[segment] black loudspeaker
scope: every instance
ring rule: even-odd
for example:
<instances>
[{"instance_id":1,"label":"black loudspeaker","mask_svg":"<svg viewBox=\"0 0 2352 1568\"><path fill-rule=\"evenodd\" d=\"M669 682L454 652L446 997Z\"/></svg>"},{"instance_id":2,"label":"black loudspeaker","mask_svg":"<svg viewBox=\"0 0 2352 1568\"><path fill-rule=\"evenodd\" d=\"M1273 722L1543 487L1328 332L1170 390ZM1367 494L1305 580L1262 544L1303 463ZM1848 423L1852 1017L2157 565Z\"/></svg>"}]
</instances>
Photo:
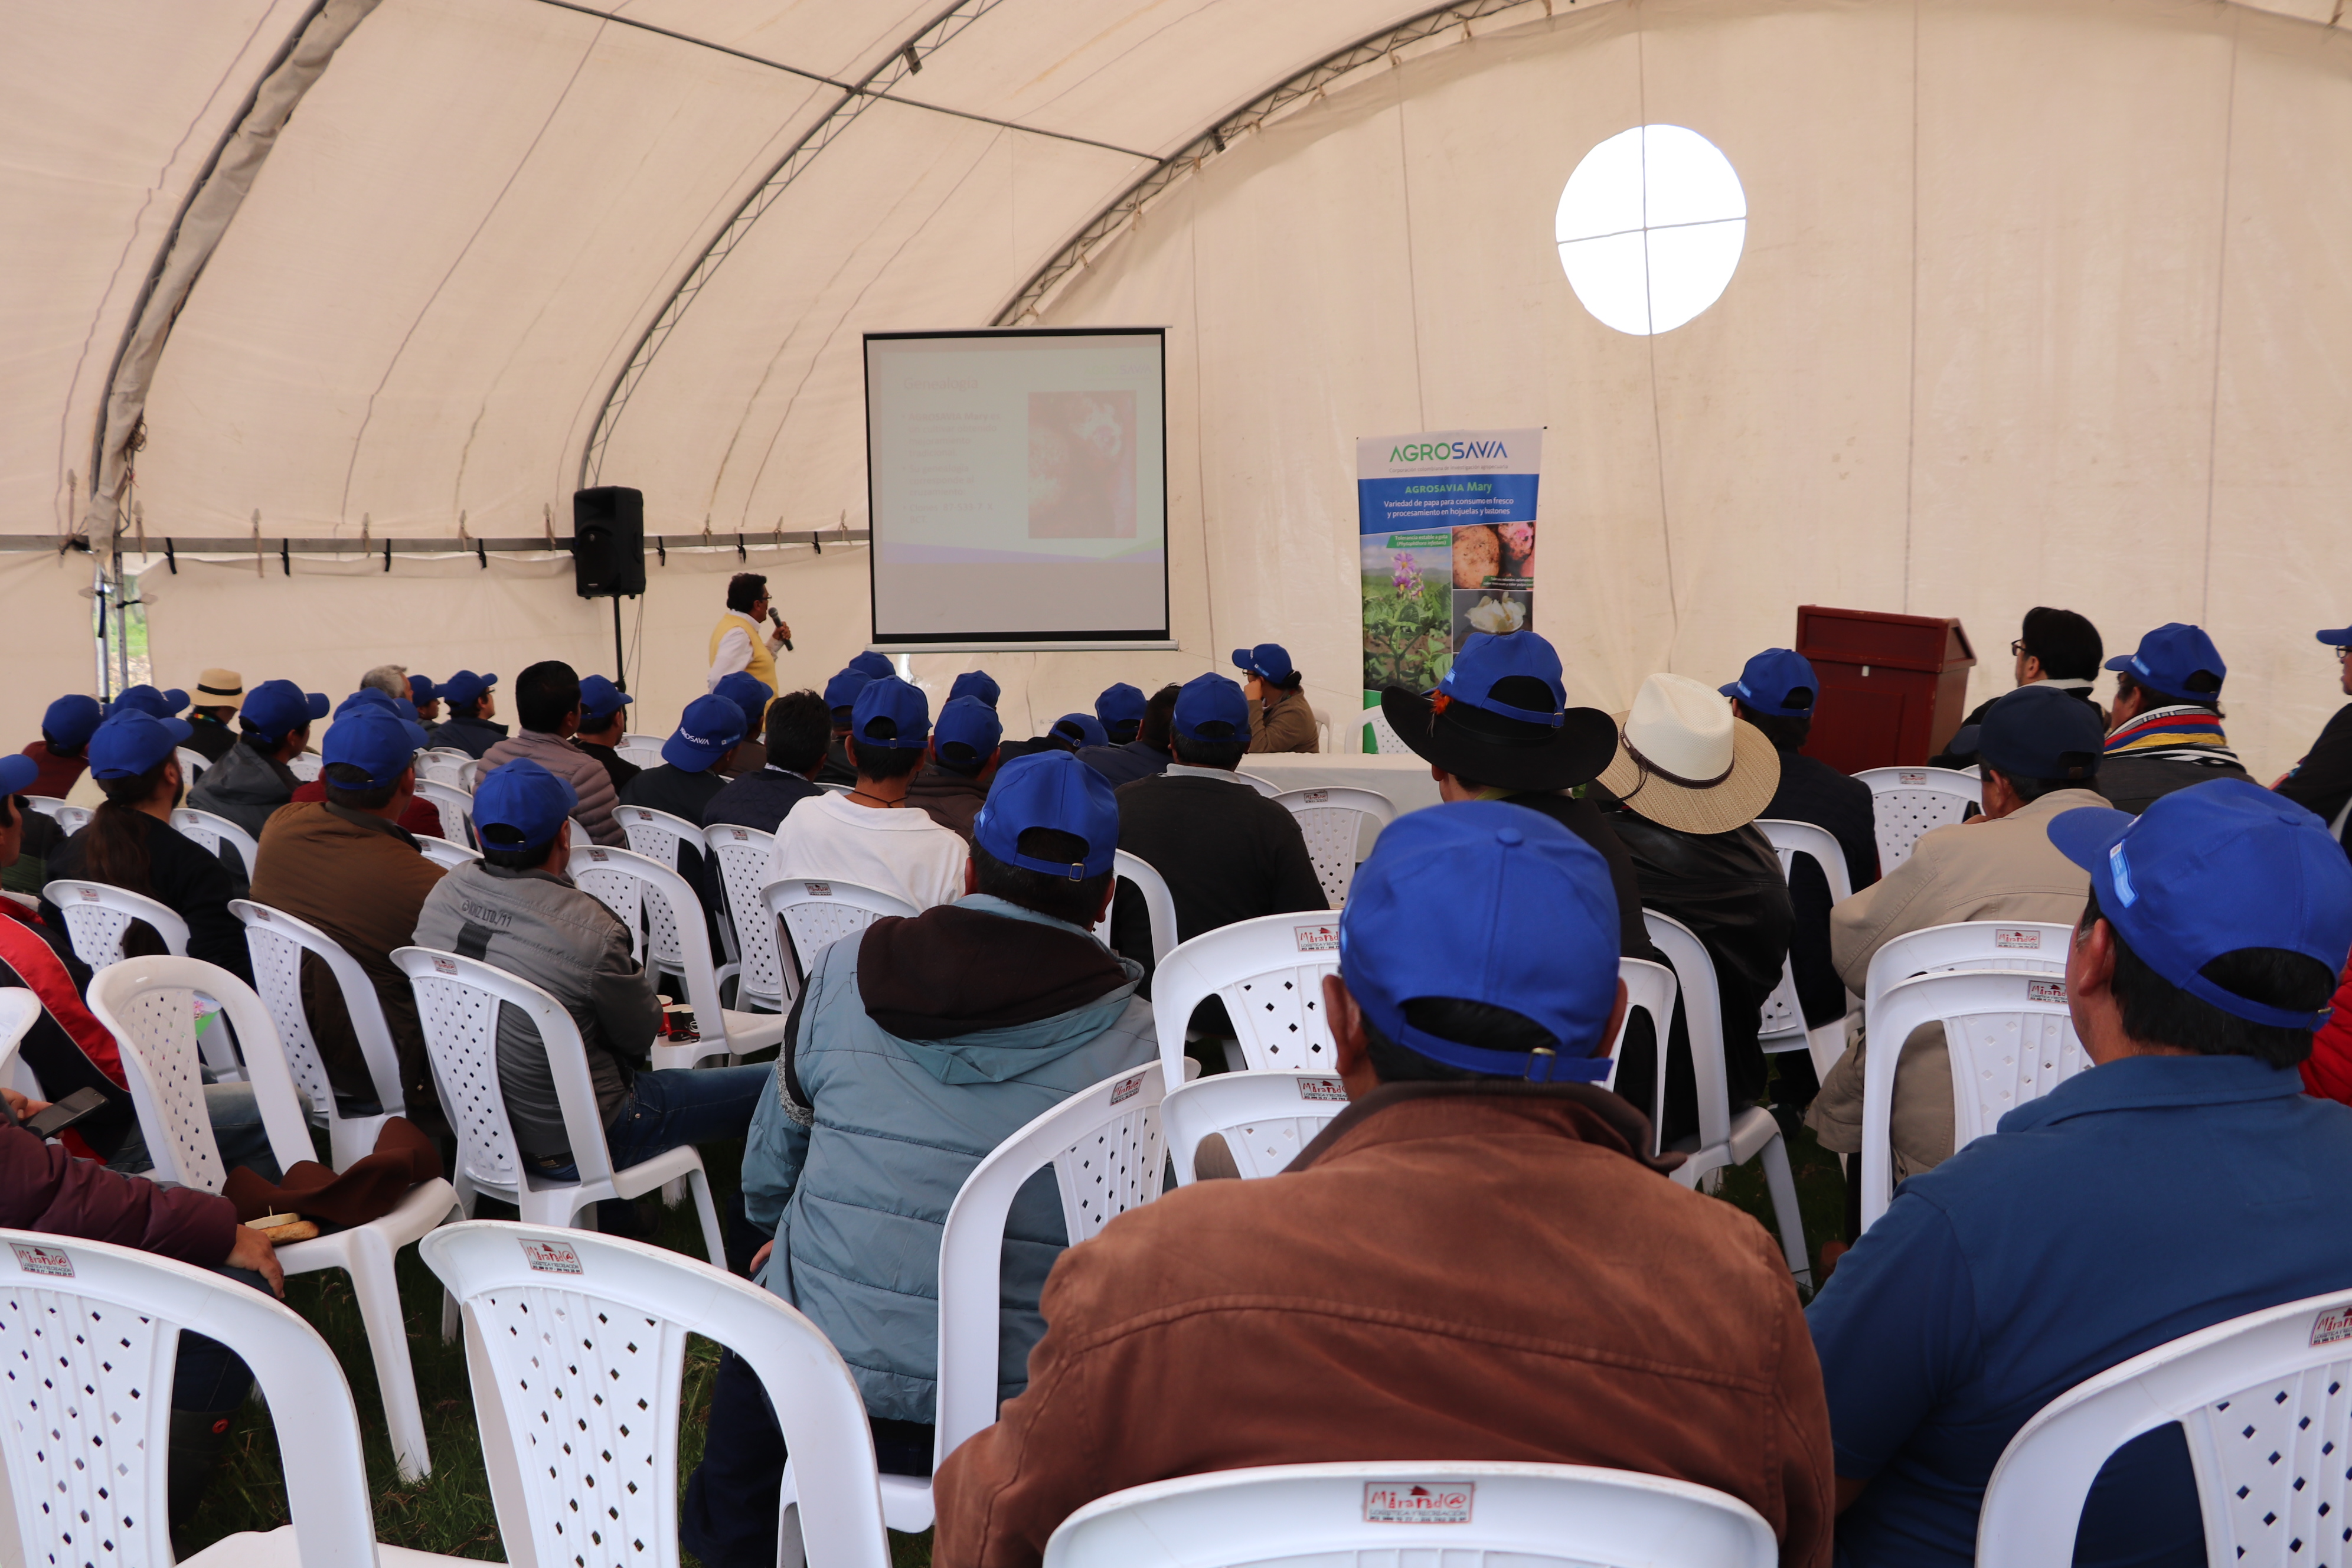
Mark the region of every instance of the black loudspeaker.
<instances>
[{"instance_id":1,"label":"black loudspeaker","mask_svg":"<svg viewBox=\"0 0 2352 1568\"><path fill-rule=\"evenodd\" d=\"M576 491L573 498L574 527L572 548L575 563L575 591L583 598L642 596L646 585L644 558L644 498L640 490L624 487L602 487Z\"/></svg>"}]
</instances>

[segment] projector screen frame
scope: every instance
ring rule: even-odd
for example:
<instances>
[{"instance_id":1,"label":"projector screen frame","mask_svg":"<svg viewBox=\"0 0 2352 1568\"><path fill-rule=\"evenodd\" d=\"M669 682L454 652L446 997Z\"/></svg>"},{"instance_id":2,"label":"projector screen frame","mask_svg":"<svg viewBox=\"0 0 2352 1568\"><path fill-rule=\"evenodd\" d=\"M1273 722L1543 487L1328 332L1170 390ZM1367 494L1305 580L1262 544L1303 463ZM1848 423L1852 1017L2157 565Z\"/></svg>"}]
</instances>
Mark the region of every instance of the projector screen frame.
<instances>
[{"instance_id":1,"label":"projector screen frame","mask_svg":"<svg viewBox=\"0 0 2352 1568\"><path fill-rule=\"evenodd\" d=\"M1167 325L946 329L863 332L861 343L861 373L866 446L870 647L895 654L1098 651L1172 651L1181 648L1172 633L1169 556L1171 531L1168 514ZM878 624L878 565L882 542L874 499L875 442L871 344L878 341L1145 336L1157 340L1159 375L1159 474L1161 543L1161 613L1158 629L1135 631L1102 630L1025 634L928 637L909 634L884 634Z\"/></svg>"}]
</instances>

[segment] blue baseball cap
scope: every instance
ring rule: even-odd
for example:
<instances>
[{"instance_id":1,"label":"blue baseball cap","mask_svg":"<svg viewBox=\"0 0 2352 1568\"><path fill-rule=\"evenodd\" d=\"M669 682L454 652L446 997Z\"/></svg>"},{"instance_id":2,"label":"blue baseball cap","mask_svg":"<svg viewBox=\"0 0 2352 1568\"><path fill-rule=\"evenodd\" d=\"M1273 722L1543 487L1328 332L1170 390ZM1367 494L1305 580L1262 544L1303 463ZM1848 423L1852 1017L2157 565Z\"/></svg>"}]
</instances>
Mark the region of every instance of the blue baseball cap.
<instances>
[{"instance_id":1,"label":"blue baseball cap","mask_svg":"<svg viewBox=\"0 0 2352 1568\"><path fill-rule=\"evenodd\" d=\"M1992 702L1980 724L1956 735L1952 745L1961 754L1974 753L1981 762L2016 778L2087 782L2096 774L2105 744L2105 731L2097 710L2071 692L2038 682L2014 689Z\"/></svg>"},{"instance_id":2,"label":"blue baseball cap","mask_svg":"<svg viewBox=\"0 0 2352 1568\"><path fill-rule=\"evenodd\" d=\"M1262 643L1253 647L1234 649L1232 661L1235 668L1278 684L1286 681L1294 670L1290 657L1282 646L1275 643Z\"/></svg>"},{"instance_id":3,"label":"blue baseball cap","mask_svg":"<svg viewBox=\"0 0 2352 1568\"><path fill-rule=\"evenodd\" d=\"M1784 648L1769 648L1748 660L1738 681L1718 688L1722 695L1740 702L1757 713L1780 717L1808 717L1814 711L1820 686L1811 663L1796 651Z\"/></svg>"},{"instance_id":4,"label":"blue baseball cap","mask_svg":"<svg viewBox=\"0 0 2352 1568\"><path fill-rule=\"evenodd\" d=\"M86 743L102 721L106 713L96 699L80 693L59 698L51 703L45 711L40 727L43 733L56 745L72 751Z\"/></svg>"},{"instance_id":5,"label":"blue baseball cap","mask_svg":"<svg viewBox=\"0 0 2352 1568\"><path fill-rule=\"evenodd\" d=\"M986 801L973 820L973 842L1002 862L1076 882L1110 871L1119 835L1117 799L1107 779L1068 752L1054 751L1026 753L1003 766L993 780ZM1017 845L1022 833L1043 826L1079 837L1087 846L1086 858L1078 863L1051 861L1021 853Z\"/></svg>"},{"instance_id":6,"label":"blue baseball cap","mask_svg":"<svg viewBox=\"0 0 2352 1568\"><path fill-rule=\"evenodd\" d=\"M2180 623L2168 623L2144 635L2136 652L2106 660L2105 668L2130 673L2136 682L2159 694L2190 700L2210 700L2218 696L2227 670L2216 646L2201 628ZM2191 679L2200 673L2211 677L2210 689L2192 689Z\"/></svg>"},{"instance_id":7,"label":"blue baseball cap","mask_svg":"<svg viewBox=\"0 0 2352 1568\"><path fill-rule=\"evenodd\" d=\"M876 650L868 649L855 657L845 668L862 672L877 680L896 676L896 668L888 657Z\"/></svg>"},{"instance_id":8,"label":"blue baseball cap","mask_svg":"<svg viewBox=\"0 0 2352 1568\"><path fill-rule=\"evenodd\" d=\"M1092 714L1073 711L1056 720L1049 731L1049 735L1067 742L1073 747L1108 745L1108 736L1104 724Z\"/></svg>"},{"instance_id":9,"label":"blue baseball cap","mask_svg":"<svg viewBox=\"0 0 2352 1568\"><path fill-rule=\"evenodd\" d=\"M1447 699L1447 707L1460 703L1507 719L1558 730L1564 722L1567 709L1561 662L1551 644L1538 635L1524 632L1498 635L1471 633L1435 689ZM1531 706L1532 689L1522 687L1514 694L1502 694L1502 683L1516 678L1540 682L1549 698L1543 707Z\"/></svg>"},{"instance_id":10,"label":"blue baseball cap","mask_svg":"<svg viewBox=\"0 0 2352 1568\"><path fill-rule=\"evenodd\" d=\"M1567 707L1561 663L1551 643L1529 628L1509 634L1469 634L1434 691L1425 696L1391 685L1381 692L1380 710L1409 749L1455 777L1513 792L1563 789L1591 781L1607 766L1618 748L1618 725L1609 715L1590 707Z\"/></svg>"},{"instance_id":11,"label":"blue baseball cap","mask_svg":"<svg viewBox=\"0 0 2352 1568\"><path fill-rule=\"evenodd\" d=\"M2045 828L2053 844L2089 874L2103 918L2160 977L2212 1005L2249 1022L2293 1029L2316 1029L2326 1023L2331 1008L2295 1012L2228 992L2200 973L2214 958L2245 948L2274 948L2306 954L2339 975L2352 949L2352 864L2317 816L2246 779L2223 779L2163 795L2137 817L2121 811L2086 807L2061 813Z\"/></svg>"},{"instance_id":12,"label":"blue baseball cap","mask_svg":"<svg viewBox=\"0 0 2352 1568\"><path fill-rule=\"evenodd\" d=\"M152 685L142 684L128 688L117 696L109 711L128 708L142 711L160 719L172 718L188 707L190 700L186 691L175 688L164 692Z\"/></svg>"},{"instance_id":13,"label":"blue baseball cap","mask_svg":"<svg viewBox=\"0 0 2352 1568\"><path fill-rule=\"evenodd\" d=\"M354 712L373 710L390 713L414 721L414 705L402 704L397 698L373 687L362 687L345 698L333 710L332 719L339 723Z\"/></svg>"},{"instance_id":14,"label":"blue baseball cap","mask_svg":"<svg viewBox=\"0 0 2352 1568\"><path fill-rule=\"evenodd\" d=\"M1215 742L1249 739L1247 700L1240 686L1230 679L1213 672L1197 677L1181 688L1171 719L1174 733L1189 740Z\"/></svg>"},{"instance_id":15,"label":"blue baseball cap","mask_svg":"<svg viewBox=\"0 0 2352 1568\"><path fill-rule=\"evenodd\" d=\"M39 764L30 757L18 752L0 757L0 795L14 796L25 794L38 777Z\"/></svg>"},{"instance_id":16,"label":"blue baseball cap","mask_svg":"<svg viewBox=\"0 0 2352 1568\"><path fill-rule=\"evenodd\" d=\"M453 704L478 702L496 686L499 677L495 674L478 675L474 672L460 669L440 687L441 696Z\"/></svg>"},{"instance_id":17,"label":"blue baseball cap","mask_svg":"<svg viewBox=\"0 0 2352 1568\"><path fill-rule=\"evenodd\" d=\"M857 693L853 708L850 734L857 743L869 749L913 750L923 746L929 738L929 712L927 697L919 689L894 676L872 680Z\"/></svg>"},{"instance_id":18,"label":"blue baseball cap","mask_svg":"<svg viewBox=\"0 0 2352 1568\"><path fill-rule=\"evenodd\" d=\"M1432 1060L1480 1074L1546 1081L1601 1082L1609 1075L1607 1024L1616 1003L1620 939L1619 912L1607 863L1600 853L1546 816L1502 802L1464 802L1412 811L1385 828L1357 875L1339 921L1338 942L1342 979L1381 1035ZM1423 998L1458 998L1503 1008L1530 1019L1558 1041L1556 1055L1496 1050L1427 1034L1407 1021L1406 1005Z\"/></svg>"},{"instance_id":19,"label":"blue baseball cap","mask_svg":"<svg viewBox=\"0 0 2352 1568\"><path fill-rule=\"evenodd\" d=\"M1001 692L999 683L983 670L974 669L957 676L950 688L949 701L964 697L972 697L992 710L996 707Z\"/></svg>"},{"instance_id":20,"label":"blue baseball cap","mask_svg":"<svg viewBox=\"0 0 2352 1568\"><path fill-rule=\"evenodd\" d=\"M824 701L838 717L843 710L853 708L858 695L874 678L863 671L845 668L829 680L824 689Z\"/></svg>"},{"instance_id":21,"label":"blue baseball cap","mask_svg":"<svg viewBox=\"0 0 2352 1568\"><path fill-rule=\"evenodd\" d=\"M2344 628L2321 630L2315 633L2315 639L2322 643L2340 647L2352 646L2352 626Z\"/></svg>"},{"instance_id":22,"label":"blue baseball cap","mask_svg":"<svg viewBox=\"0 0 2352 1568\"><path fill-rule=\"evenodd\" d=\"M187 721L173 717L158 717L138 708L118 708L93 731L89 747L89 773L96 779L108 780L137 777L160 764L190 737L193 729Z\"/></svg>"},{"instance_id":23,"label":"blue baseball cap","mask_svg":"<svg viewBox=\"0 0 2352 1568\"><path fill-rule=\"evenodd\" d=\"M583 717L604 721L634 701L634 698L619 690L609 678L593 674L581 679L581 710Z\"/></svg>"},{"instance_id":24,"label":"blue baseball cap","mask_svg":"<svg viewBox=\"0 0 2352 1568\"><path fill-rule=\"evenodd\" d=\"M742 709L730 699L712 693L695 700L684 710L679 725L663 743L660 752L665 763L686 773L703 773L731 751L741 740L746 729Z\"/></svg>"},{"instance_id":25,"label":"blue baseball cap","mask_svg":"<svg viewBox=\"0 0 2352 1568\"><path fill-rule=\"evenodd\" d=\"M744 718L744 733L749 734L758 731L763 722L767 708L774 694L767 685L747 672L735 672L722 679L711 693L737 704Z\"/></svg>"},{"instance_id":26,"label":"blue baseball cap","mask_svg":"<svg viewBox=\"0 0 2352 1568\"><path fill-rule=\"evenodd\" d=\"M579 803L573 784L527 757L509 762L478 777L471 813L478 834L486 847L506 850L541 850L552 843L563 822Z\"/></svg>"},{"instance_id":27,"label":"blue baseball cap","mask_svg":"<svg viewBox=\"0 0 2352 1568\"><path fill-rule=\"evenodd\" d=\"M1003 723L994 710L972 696L952 697L943 705L932 732L939 761L953 769L975 773L997 750L1003 736Z\"/></svg>"},{"instance_id":28,"label":"blue baseball cap","mask_svg":"<svg viewBox=\"0 0 2352 1568\"><path fill-rule=\"evenodd\" d=\"M419 706L440 700L444 692L428 678L422 675L412 675L409 681L412 704Z\"/></svg>"},{"instance_id":29,"label":"blue baseball cap","mask_svg":"<svg viewBox=\"0 0 2352 1568\"><path fill-rule=\"evenodd\" d=\"M296 729L330 716L331 701L323 693L305 693L292 680L276 679L261 683L248 693L240 710L245 725L266 739L280 742ZM388 705L397 700L387 694L376 693Z\"/></svg>"},{"instance_id":30,"label":"blue baseball cap","mask_svg":"<svg viewBox=\"0 0 2352 1568\"><path fill-rule=\"evenodd\" d=\"M1131 684L1120 682L1105 689L1097 697L1094 705L1095 714L1108 731L1115 731L1123 725L1131 730L1140 725L1148 705L1146 694Z\"/></svg>"},{"instance_id":31,"label":"blue baseball cap","mask_svg":"<svg viewBox=\"0 0 2352 1568\"><path fill-rule=\"evenodd\" d=\"M430 743L421 724L394 708L352 700L341 710L321 745L322 765L346 764L358 767L367 773L366 784L345 786L373 788L394 784L413 763L415 753Z\"/></svg>"}]
</instances>

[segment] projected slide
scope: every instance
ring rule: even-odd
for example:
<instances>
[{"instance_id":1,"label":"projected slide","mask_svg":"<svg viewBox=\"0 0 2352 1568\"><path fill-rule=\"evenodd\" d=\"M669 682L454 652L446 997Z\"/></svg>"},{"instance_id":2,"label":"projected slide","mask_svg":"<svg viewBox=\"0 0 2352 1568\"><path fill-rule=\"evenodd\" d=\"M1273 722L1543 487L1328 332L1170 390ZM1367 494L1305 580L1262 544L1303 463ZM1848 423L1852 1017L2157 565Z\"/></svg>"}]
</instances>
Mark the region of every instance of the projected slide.
<instances>
[{"instance_id":1,"label":"projected slide","mask_svg":"<svg viewBox=\"0 0 2352 1568\"><path fill-rule=\"evenodd\" d=\"M1049 330L866 336L874 640L884 645L965 647L1127 645L1167 640L1165 431L1161 333L1157 330Z\"/></svg>"}]
</instances>

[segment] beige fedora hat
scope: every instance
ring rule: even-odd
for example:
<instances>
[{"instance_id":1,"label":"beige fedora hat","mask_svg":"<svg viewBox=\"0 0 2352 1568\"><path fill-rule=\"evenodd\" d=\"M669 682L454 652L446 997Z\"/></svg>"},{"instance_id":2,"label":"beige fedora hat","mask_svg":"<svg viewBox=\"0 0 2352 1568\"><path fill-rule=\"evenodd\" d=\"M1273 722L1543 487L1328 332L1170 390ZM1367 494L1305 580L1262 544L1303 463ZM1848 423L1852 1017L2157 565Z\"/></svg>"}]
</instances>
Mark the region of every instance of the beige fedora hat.
<instances>
[{"instance_id":1,"label":"beige fedora hat","mask_svg":"<svg viewBox=\"0 0 2352 1568\"><path fill-rule=\"evenodd\" d=\"M193 701L195 708L240 708L245 696L244 684L238 672L215 668L201 671Z\"/></svg>"},{"instance_id":2,"label":"beige fedora hat","mask_svg":"<svg viewBox=\"0 0 2352 1568\"><path fill-rule=\"evenodd\" d=\"M1700 835L1729 832L1757 818L1776 793L1780 773L1779 754L1764 733L1734 715L1730 702L1712 688L1687 677L1658 672L1645 679L1630 710L1615 715L1619 736L1616 753L1597 781L1630 808L1667 827Z\"/></svg>"}]
</instances>

